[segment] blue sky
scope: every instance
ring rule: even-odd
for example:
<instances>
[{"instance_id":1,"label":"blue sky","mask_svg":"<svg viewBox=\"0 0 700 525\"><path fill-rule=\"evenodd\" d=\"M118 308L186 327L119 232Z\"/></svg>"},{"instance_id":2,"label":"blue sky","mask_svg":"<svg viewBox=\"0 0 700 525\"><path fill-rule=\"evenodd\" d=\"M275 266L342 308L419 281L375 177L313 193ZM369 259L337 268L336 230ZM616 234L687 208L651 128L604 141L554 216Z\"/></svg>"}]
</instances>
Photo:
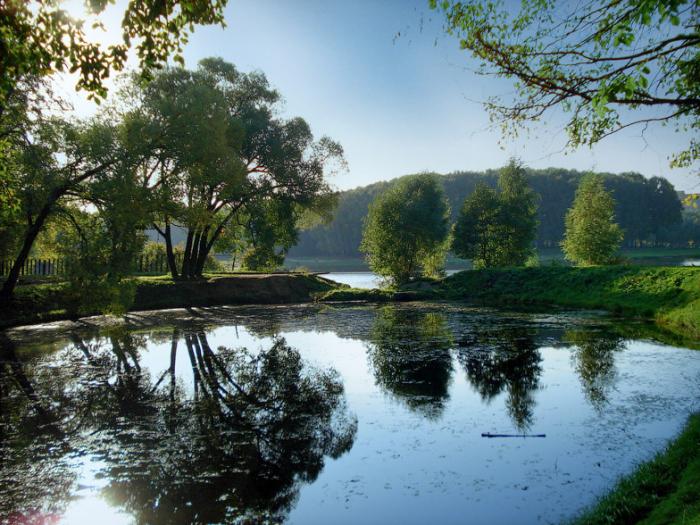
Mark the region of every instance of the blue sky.
<instances>
[{"instance_id":1,"label":"blue sky","mask_svg":"<svg viewBox=\"0 0 700 525\"><path fill-rule=\"evenodd\" d=\"M616 172L637 171L647 176L666 175L679 189L699 191L700 178L686 171L669 169L667 157L687 143L689 136L675 133L672 128L648 128L642 137L641 128L632 128L608 139L594 148L565 153L564 116L555 113L518 139L500 143L500 131L489 129L488 116L479 102L492 95L507 95L513 91L509 81L475 75L469 54L459 50L457 40L444 34L439 14L427 9L427 0L230 0L226 10L227 27L198 27L185 50L186 64L192 68L200 58L219 55L245 71L262 70L285 99L283 116L303 116L317 135L328 135L343 144L350 170L335 177L332 183L341 190L420 171L482 170L502 166L510 156L517 156L529 166L538 168L551 166Z\"/></svg>"}]
</instances>

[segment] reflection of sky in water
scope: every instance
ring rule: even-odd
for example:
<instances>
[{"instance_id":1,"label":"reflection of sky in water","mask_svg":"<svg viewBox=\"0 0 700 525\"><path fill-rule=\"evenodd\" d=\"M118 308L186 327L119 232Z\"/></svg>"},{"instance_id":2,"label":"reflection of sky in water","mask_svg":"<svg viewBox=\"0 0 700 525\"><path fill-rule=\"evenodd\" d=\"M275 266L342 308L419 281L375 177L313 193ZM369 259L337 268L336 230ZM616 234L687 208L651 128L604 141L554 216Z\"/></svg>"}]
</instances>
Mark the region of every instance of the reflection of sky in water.
<instances>
[{"instance_id":1,"label":"reflection of sky in water","mask_svg":"<svg viewBox=\"0 0 700 525\"><path fill-rule=\"evenodd\" d=\"M368 289L380 287L382 283L382 278L372 272L331 272L322 276L324 277L343 284L346 284L354 288L364 288Z\"/></svg>"},{"instance_id":2,"label":"reflection of sky in water","mask_svg":"<svg viewBox=\"0 0 700 525\"><path fill-rule=\"evenodd\" d=\"M121 525L125 525L134 523L133 519L125 513L110 505L101 496L94 494L90 494L84 497L80 497L70 503L60 521L61 524L69 525L78 524Z\"/></svg>"},{"instance_id":3,"label":"reflection of sky in water","mask_svg":"<svg viewBox=\"0 0 700 525\"><path fill-rule=\"evenodd\" d=\"M390 391L377 379L368 355L374 344L364 325L341 308L319 314L304 312L304 321L297 324L293 310L277 327L290 346L299 350L304 360L319 369L335 368L343 380L348 409L358 417L358 431L351 450L337 459L328 459L319 477L310 484L302 484L298 499L288 518L291 523L327 523L330 515L334 524L351 523L516 523L557 522L592 502L624 474L657 451L678 432L689 413L700 408L697 386L700 382L700 353L648 342L626 341L614 354L614 381L606 388L606 402L596 407L587 399L577 370L576 348L562 339L562 332L577 320L552 316L524 318L537 330L540 322L549 335L538 339L541 373L532 393L534 417L528 432L548 434L545 439L484 439L481 432L519 432L506 409L507 388L486 401L469 379L458 356L459 340L480 327L471 325L470 312L445 311L451 327L466 325L450 349L451 371L442 408L434 418L412 408L400 390ZM99 494L104 481L94 478L101 465L86 458L78 476L77 499L69 503L62 523L131 523L130 518L107 504ZM241 324L207 329L209 347L246 347L253 351L271 346L272 338L255 336L256 328ZM171 342L164 340L141 351L140 364L155 380L169 367ZM181 340L176 369L179 383L192 392L192 373ZM326 328L337 317L342 337ZM357 322L357 337L352 336Z\"/></svg>"},{"instance_id":4,"label":"reflection of sky in water","mask_svg":"<svg viewBox=\"0 0 700 525\"><path fill-rule=\"evenodd\" d=\"M364 288L368 289L377 288L382 285L382 278L376 274L369 272L332 272L323 274L324 277L340 283L348 285L355 288ZM446 275L453 275L461 270L446 270Z\"/></svg>"}]
</instances>

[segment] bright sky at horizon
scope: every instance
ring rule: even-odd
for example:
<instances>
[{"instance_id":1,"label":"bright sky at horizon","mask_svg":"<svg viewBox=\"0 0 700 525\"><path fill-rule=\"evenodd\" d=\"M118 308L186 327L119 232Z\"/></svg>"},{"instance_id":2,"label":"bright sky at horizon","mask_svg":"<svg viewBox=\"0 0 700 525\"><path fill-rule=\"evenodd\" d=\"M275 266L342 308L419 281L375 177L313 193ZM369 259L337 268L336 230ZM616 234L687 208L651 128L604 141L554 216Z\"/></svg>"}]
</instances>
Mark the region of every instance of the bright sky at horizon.
<instances>
[{"instance_id":1,"label":"bright sky at horizon","mask_svg":"<svg viewBox=\"0 0 700 525\"><path fill-rule=\"evenodd\" d=\"M428 10L427 0L355 0L351 2L312 0L229 0L226 15L227 28L198 26L185 50L186 65L192 68L203 57L220 56L244 71L261 70L285 98L283 116L301 116L308 121L317 136L328 135L343 145L350 169L331 180L338 189L346 189L421 171L479 171L504 165L510 156L518 156L526 165L535 168L553 167L614 172L635 171L647 176L666 176L679 190L700 191L700 178L686 170L670 170L667 157L688 143L689 134L675 133L672 127L631 128L612 136L595 147L565 152L564 115L555 112L517 140L502 141L499 129L490 129L488 115L480 102L494 94L507 95L513 86L506 80L476 75L472 69L474 62L453 37L444 34L439 14ZM83 100L75 103L79 114L93 113L95 105Z\"/></svg>"}]
</instances>

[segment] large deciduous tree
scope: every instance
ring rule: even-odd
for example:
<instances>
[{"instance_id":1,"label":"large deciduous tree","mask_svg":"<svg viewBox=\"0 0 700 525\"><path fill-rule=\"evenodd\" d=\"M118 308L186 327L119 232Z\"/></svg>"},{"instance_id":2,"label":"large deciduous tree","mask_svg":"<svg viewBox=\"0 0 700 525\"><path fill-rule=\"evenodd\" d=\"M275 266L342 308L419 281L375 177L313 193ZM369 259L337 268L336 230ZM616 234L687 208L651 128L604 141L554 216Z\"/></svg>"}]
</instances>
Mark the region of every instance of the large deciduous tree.
<instances>
[{"instance_id":1,"label":"large deciduous tree","mask_svg":"<svg viewBox=\"0 0 700 525\"><path fill-rule=\"evenodd\" d=\"M700 130L700 4L695 0L613 0L573 2L561 2L554 0L524 0L516 6L507 4L504 0L430 0L430 5L444 12L447 32L459 37L462 48L469 51L480 61L479 72L515 80L515 99L490 98L486 104L494 119L503 125L505 131L514 132L524 123L539 120L553 107L563 108L570 116L567 128L570 146L590 145L619 130L635 124L672 123L680 130ZM700 160L700 141L692 137L672 159L672 165L688 166Z\"/></svg>"},{"instance_id":2,"label":"large deciduous tree","mask_svg":"<svg viewBox=\"0 0 700 525\"><path fill-rule=\"evenodd\" d=\"M507 166L501 169L498 180L498 192L484 184L478 184L474 191L465 200L454 227L453 249L458 256L472 260L475 268L510 266L522 266L534 252L534 243L538 224L537 215L537 207L538 195L529 187L524 168L513 159Z\"/></svg>"},{"instance_id":3,"label":"large deciduous tree","mask_svg":"<svg viewBox=\"0 0 700 525\"><path fill-rule=\"evenodd\" d=\"M223 11L228 0L130 0L121 14L121 38L113 45L104 45L97 39L91 39L85 29L86 22L71 16L60 0L5 0L0 3L0 242L9 249L0 252L13 251L13 240L17 239L16 224L26 213L21 210L23 183L16 173L21 170L17 158L24 156L25 149L17 145L32 135L37 114L46 109L46 100L43 96L49 77L55 73L68 72L78 74L77 89L86 91L89 97L98 100L107 96L106 81L112 72L120 71L125 67L130 49L134 49L140 66L140 78L149 79L171 56L182 64L182 48L195 24L223 24ZM84 0L84 6L93 29L100 29L107 17L105 11L115 0ZM41 229L44 216L54 205L47 201L46 211L28 220L33 230ZM17 276L14 268L3 288L2 296L7 297L12 294ZM49 201L58 199L64 184L49 187ZM33 242L31 231L21 244L20 257ZM80 177L81 168L74 163L72 181ZM65 175L68 165L61 169L64 182L70 180ZM93 170L93 166L82 172Z\"/></svg>"},{"instance_id":4,"label":"large deciduous tree","mask_svg":"<svg viewBox=\"0 0 700 525\"><path fill-rule=\"evenodd\" d=\"M204 59L196 70L166 69L146 86L135 84L135 102L139 109L131 114L131 140L157 144L142 167L143 185L152 189L160 205L155 227L165 239L170 269L173 277L194 278L201 276L206 258L227 227L242 213L262 224L255 213L275 213L277 222L292 221L300 211L326 201L331 192L325 177L344 162L340 145L326 137L315 140L307 123L301 118L284 119L276 117L281 96L272 88L262 73L241 73L232 65L220 59ZM173 251L171 229L174 224L186 228L187 234L181 266L177 267Z\"/></svg>"},{"instance_id":5,"label":"large deciduous tree","mask_svg":"<svg viewBox=\"0 0 700 525\"><path fill-rule=\"evenodd\" d=\"M609 264L615 261L616 255L623 237L623 232L614 219L615 202L611 193L605 189L602 177L592 174L585 177L577 190L574 202L566 217L566 230L564 239L561 243L566 259L576 264L583 265L594 265Z\"/></svg>"},{"instance_id":6,"label":"large deciduous tree","mask_svg":"<svg viewBox=\"0 0 700 525\"><path fill-rule=\"evenodd\" d=\"M395 284L402 284L419 275L436 276L442 271L448 247L449 233L449 207L441 186L434 176L426 174L405 178L376 198L369 208L365 223L362 241L360 248L365 254L370 267L374 272L387 278Z\"/></svg>"}]
</instances>

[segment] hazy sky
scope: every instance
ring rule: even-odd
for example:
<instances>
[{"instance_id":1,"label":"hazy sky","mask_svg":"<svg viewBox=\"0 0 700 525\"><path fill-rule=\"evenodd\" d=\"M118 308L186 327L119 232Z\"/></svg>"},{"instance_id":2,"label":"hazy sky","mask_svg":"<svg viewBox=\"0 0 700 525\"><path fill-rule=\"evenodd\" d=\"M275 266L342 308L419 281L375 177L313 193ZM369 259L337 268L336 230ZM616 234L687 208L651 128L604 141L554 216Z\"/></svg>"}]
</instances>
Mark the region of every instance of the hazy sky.
<instances>
[{"instance_id":1,"label":"hazy sky","mask_svg":"<svg viewBox=\"0 0 700 525\"><path fill-rule=\"evenodd\" d=\"M687 143L689 136L675 133L672 128L650 127L642 137L641 128L633 128L611 137L593 149L585 148L565 154L564 118L556 113L518 140L500 143L500 131L489 129L488 116L479 101L495 94L507 95L513 89L508 81L475 75L470 57L458 48L457 40L442 33L440 15L427 9L427 0L230 0L226 12L227 28L198 27L184 51L188 68L205 56L220 56L246 71L261 69L285 99L284 115L304 117L317 135L328 135L343 144L350 170L334 178L333 184L341 190L420 171L450 172L460 170L482 170L502 166L510 156L519 156L529 167L560 167L617 172L635 170L647 176L661 175L670 179L678 189L699 191L700 178L684 170L669 170L667 156ZM78 103L80 113L91 112L91 103Z\"/></svg>"}]
</instances>

